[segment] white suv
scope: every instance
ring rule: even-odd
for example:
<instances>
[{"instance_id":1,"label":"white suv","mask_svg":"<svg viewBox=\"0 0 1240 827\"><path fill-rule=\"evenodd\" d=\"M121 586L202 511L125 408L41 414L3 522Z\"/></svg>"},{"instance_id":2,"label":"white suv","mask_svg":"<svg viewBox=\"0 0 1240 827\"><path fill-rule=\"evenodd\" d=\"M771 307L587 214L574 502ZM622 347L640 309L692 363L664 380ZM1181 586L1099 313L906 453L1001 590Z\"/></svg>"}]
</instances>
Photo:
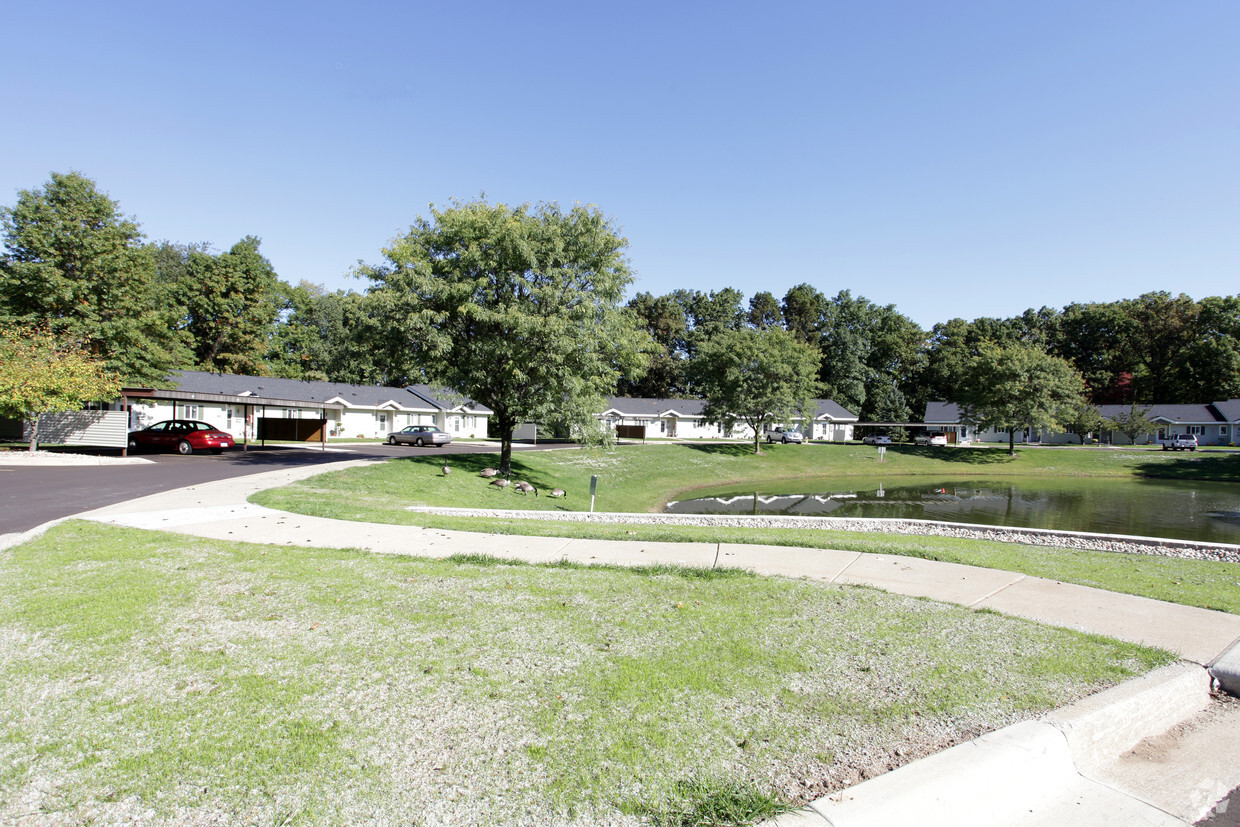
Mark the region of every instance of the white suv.
<instances>
[{"instance_id":1,"label":"white suv","mask_svg":"<svg viewBox=\"0 0 1240 827\"><path fill-rule=\"evenodd\" d=\"M1172 450L1176 451L1183 450L1195 451L1198 446L1198 441L1196 435L1188 435L1174 434L1170 437L1162 442L1162 450Z\"/></svg>"}]
</instances>

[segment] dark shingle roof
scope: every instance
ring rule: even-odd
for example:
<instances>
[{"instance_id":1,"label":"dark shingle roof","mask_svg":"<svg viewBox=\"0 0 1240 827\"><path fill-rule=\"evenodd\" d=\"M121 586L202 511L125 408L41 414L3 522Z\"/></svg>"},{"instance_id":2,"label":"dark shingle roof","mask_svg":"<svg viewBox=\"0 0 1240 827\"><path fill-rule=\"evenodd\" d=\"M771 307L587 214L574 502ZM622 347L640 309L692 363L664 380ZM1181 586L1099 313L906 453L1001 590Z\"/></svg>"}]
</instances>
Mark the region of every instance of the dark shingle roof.
<instances>
[{"instance_id":1,"label":"dark shingle roof","mask_svg":"<svg viewBox=\"0 0 1240 827\"><path fill-rule=\"evenodd\" d=\"M705 400L616 397L608 397L607 402L607 410L614 410L629 416L656 416L671 412L678 416L700 416L706 404ZM858 418L833 400L815 400L814 419L825 417L836 420L854 420Z\"/></svg>"},{"instance_id":2,"label":"dark shingle roof","mask_svg":"<svg viewBox=\"0 0 1240 827\"><path fill-rule=\"evenodd\" d=\"M859 417L832 400L820 399L814 400L816 406L814 418L819 419L824 417L835 420L847 420L856 421Z\"/></svg>"},{"instance_id":3,"label":"dark shingle roof","mask_svg":"<svg viewBox=\"0 0 1240 827\"><path fill-rule=\"evenodd\" d=\"M432 411L437 410L451 410L457 406L442 403L426 385L418 385L407 388L374 386L269 377L246 376L182 370L175 371L170 378L176 385L176 389L185 392L264 397L313 403L324 403L337 398L350 407L377 407L390 403L404 409ZM468 410L481 413L492 413L484 406L469 402Z\"/></svg>"},{"instance_id":4,"label":"dark shingle roof","mask_svg":"<svg viewBox=\"0 0 1240 827\"><path fill-rule=\"evenodd\" d=\"M1240 400L1232 400L1226 403L1200 404L1161 404L1136 406L1151 420L1160 420L1173 424L1208 424L1217 422L1240 421ZM926 409L925 423L932 424L959 423L961 412L958 404L949 402L929 402ZM1127 404L1108 404L1096 406L1103 417L1112 418L1129 412L1132 406ZM1234 406L1234 415L1227 414Z\"/></svg>"},{"instance_id":5,"label":"dark shingle roof","mask_svg":"<svg viewBox=\"0 0 1240 827\"><path fill-rule=\"evenodd\" d=\"M927 403L924 420L926 424L954 424L960 422L960 409L958 403L937 401Z\"/></svg>"},{"instance_id":6,"label":"dark shingle roof","mask_svg":"<svg viewBox=\"0 0 1240 827\"><path fill-rule=\"evenodd\" d=\"M1209 404L1156 404L1154 405L1137 405L1138 410L1143 411L1145 416L1152 420L1158 419L1174 424L1204 424L1228 421ZM1132 409L1131 405L1115 405L1110 404L1097 406L1103 417L1112 418L1122 413L1127 413Z\"/></svg>"},{"instance_id":7,"label":"dark shingle roof","mask_svg":"<svg viewBox=\"0 0 1240 827\"><path fill-rule=\"evenodd\" d=\"M607 397L607 411L614 410L626 415L635 416L656 416L671 412L679 416L701 416L706 403L702 400L617 397Z\"/></svg>"},{"instance_id":8,"label":"dark shingle roof","mask_svg":"<svg viewBox=\"0 0 1240 827\"><path fill-rule=\"evenodd\" d=\"M1213 406L1219 413L1225 421L1232 422L1240 422L1240 399L1233 399L1225 401L1214 402Z\"/></svg>"}]
</instances>

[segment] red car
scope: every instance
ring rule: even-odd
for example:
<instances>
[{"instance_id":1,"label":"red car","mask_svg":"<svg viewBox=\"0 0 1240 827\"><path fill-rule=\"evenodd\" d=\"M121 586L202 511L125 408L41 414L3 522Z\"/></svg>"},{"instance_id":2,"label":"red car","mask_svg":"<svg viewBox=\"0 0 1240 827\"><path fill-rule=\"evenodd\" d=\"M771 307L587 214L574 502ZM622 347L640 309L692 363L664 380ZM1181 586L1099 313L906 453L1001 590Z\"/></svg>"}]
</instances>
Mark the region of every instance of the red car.
<instances>
[{"instance_id":1,"label":"red car","mask_svg":"<svg viewBox=\"0 0 1240 827\"><path fill-rule=\"evenodd\" d=\"M208 450L215 454L221 453L224 449L235 447L235 441L231 435L205 422L189 420L169 420L154 424L142 430L130 432L128 439L129 450L148 448L175 448L179 453L187 455L196 450Z\"/></svg>"}]
</instances>

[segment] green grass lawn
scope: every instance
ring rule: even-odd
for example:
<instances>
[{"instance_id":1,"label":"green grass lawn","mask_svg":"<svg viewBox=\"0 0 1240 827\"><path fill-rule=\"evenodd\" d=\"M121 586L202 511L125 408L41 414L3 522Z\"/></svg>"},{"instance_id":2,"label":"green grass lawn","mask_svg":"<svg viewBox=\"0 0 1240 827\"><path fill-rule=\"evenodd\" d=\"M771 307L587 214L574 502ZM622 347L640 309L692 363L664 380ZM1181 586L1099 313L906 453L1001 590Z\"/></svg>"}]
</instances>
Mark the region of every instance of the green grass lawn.
<instances>
[{"instance_id":1,"label":"green grass lawn","mask_svg":"<svg viewBox=\"0 0 1240 827\"><path fill-rule=\"evenodd\" d=\"M503 533L614 539L757 543L898 554L995 568L1240 614L1240 568L1233 564L1155 556L1071 550L951 538L819 530L572 524L484 518L459 518L409 512L406 505L588 511L590 475L600 476L597 511L651 511L691 489L733 485L744 479L755 485L810 478L820 481L873 472L877 464L873 447L831 445L771 446L756 458L742 445L659 445L607 451L575 450L520 453L514 456L514 477L531 481L543 491L561 486L570 493L566 500L527 496L490 487L476 472L495 461L494 455L417 456L317 476L287 487L258 493L251 499L269 507L324 517ZM1131 478L1157 470L1167 477L1183 477L1201 463L1215 479L1240 462L1240 456L1189 456L1152 451L1086 449L1024 449L1014 459L998 448L889 448L883 474L892 480L899 474L943 477L1065 475ZM441 468L446 463L455 470L444 478Z\"/></svg>"},{"instance_id":2,"label":"green grass lawn","mask_svg":"<svg viewBox=\"0 0 1240 827\"><path fill-rule=\"evenodd\" d=\"M736 824L841 787L992 727L1027 718L1171 660L1167 653L980 611L861 588L833 587L731 571L591 568L391 557L350 551L249 545L71 522L0 554L0 821L97 822L519 824ZM713 822L693 800L734 814Z\"/></svg>"},{"instance_id":3,"label":"green grass lawn","mask_svg":"<svg viewBox=\"0 0 1240 827\"><path fill-rule=\"evenodd\" d=\"M316 483L316 487L337 489L362 503L381 501L398 492L405 502L466 507L511 507L588 510L590 476L600 477L596 510L629 512L658 511L670 500L681 499L694 490L798 480L882 475L886 477L984 478L1058 476L1240 480L1240 454L1219 455L1167 453L1156 450L1116 450L1097 448L1025 448L1011 458L1003 448L889 446L884 463L878 463L876 448L862 445L764 445L762 455L754 455L749 445L712 443L629 446L613 450L589 449L519 452L513 455L513 478L529 481L543 492L559 486L569 492L569 499L557 501L530 497L528 504L511 504L522 496L490 487L476 475L485 466L497 464L495 455L435 455L410 451L408 456L381 468L355 469ZM454 471L445 479L439 470L446 462Z\"/></svg>"}]
</instances>

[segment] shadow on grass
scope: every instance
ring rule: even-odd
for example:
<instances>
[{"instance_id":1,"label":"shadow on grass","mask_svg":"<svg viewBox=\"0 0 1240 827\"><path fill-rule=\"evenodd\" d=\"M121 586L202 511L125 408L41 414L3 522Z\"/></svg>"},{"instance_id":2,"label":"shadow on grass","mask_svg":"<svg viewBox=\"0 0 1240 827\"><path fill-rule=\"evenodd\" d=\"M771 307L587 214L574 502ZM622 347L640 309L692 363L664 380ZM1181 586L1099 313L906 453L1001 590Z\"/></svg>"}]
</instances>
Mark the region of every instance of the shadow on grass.
<instances>
[{"instance_id":1,"label":"shadow on grass","mask_svg":"<svg viewBox=\"0 0 1240 827\"><path fill-rule=\"evenodd\" d=\"M894 445L887 448L889 452L905 456L926 458L942 462L978 466L992 466L1015 462L1019 457L1009 455L1007 448L972 447L968 446L940 447L909 445Z\"/></svg>"},{"instance_id":2,"label":"shadow on grass","mask_svg":"<svg viewBox=\"0 0 1240 827\"><path fill-rule=\"evenodd\" d=\"M701 444L697 443L681 443L693 450L721 457L732 457L755 456L752 443Z\"/></svg>"},{"instance_id":3,"label":"shadow on grass","mask_svg":"<svg viewBox=\"0 0 1240 827\"><path fill-rule=\"evenodd\" d=\"M1187 456L1168 461L1141 463L1133 467L1136 473L1148 478L1211 481L1240 482L1240 454L1229 454L1209 456Z\"/></svg>"},{"instance_id":4,"label":"shadow on grass","mask_svg":"<svg viewBox=\"0 0 1240 827\"><path fill-rule=\"evenodd\" d=\"M457 454L453 455L399 457L397 461L426 467L428 473L442 477L442 467L447 466L455 474L478 477L481 483L489 479L481 476L482 469L498 467L495 455ZM549 510L575 511L560 499L547 496L553 488L563 488L563 482L550 479L543 473L536 472L523 462L515 458L511 462L511 481L527 481L536 488L537 495L522 494L508 487L502 489L498 486L492 489L496 497L514 498L510 502L518 503L527 498L537 496L552 502L562 503ZM502 503L504 507L515 507L506 500ZM568 492L565 500L575 492ZM497 501L496 508L502 504Z\"/></svg>"}]
</instances>

